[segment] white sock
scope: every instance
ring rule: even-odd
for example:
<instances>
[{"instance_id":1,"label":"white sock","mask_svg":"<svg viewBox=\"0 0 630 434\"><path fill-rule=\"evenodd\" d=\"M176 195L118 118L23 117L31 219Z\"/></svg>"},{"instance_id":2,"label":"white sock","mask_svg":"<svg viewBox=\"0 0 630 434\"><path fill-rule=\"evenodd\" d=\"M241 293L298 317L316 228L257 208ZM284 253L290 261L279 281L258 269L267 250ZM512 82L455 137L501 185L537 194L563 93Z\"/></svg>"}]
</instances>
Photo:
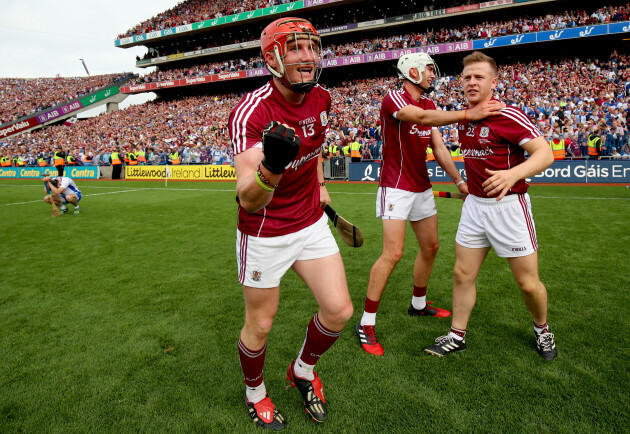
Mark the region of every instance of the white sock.
<instances>
[{"instance_id":1,"label":"white sock","mask_svg":"<svg viewBox=\"0 0 630 434\"><path fill-rule=\"evenodd\" d=\"M360 322L361 326L369 325L373 326L375 325L376 313L369 313L364 311L362 318Z\"/></svg>"},{"instance_id":2,"label":"white sock","mask_svg":"<svg viewBox=\"0 0 630 434\"><path fill-rule=\"evenodd\" d=\"M459 341L463 341L465 339L460 336L456 334L451 331L450 330L447 336L451 338L455 339Z\"/></svg>"},{"instance_id":3,"label":"white sock","mask_svg":"<svg viewBox=\"0 0 630 434\"><path fill-rule=\"evenodd\" d=\"M61 204L60 207L60 209L64 210L68 208L63 204Z\"/></svg>"},{"instance_id":4,"label":"white sock","mask_svg":"<svg viewBox=\"0 0 630 434\"><path fill-rule=\"evenodd\" d=\"M539 327L534 320L533 324L534 332L535 330L536 334L539 334L543 332L543 330L547 329L547 331L549 331L549 327L548 323L545 323L543 327Z\"/></svg>"},{"instance_id":5,"label":"white sock","mask_svg":"<svg viewBox=\"0 0 630 434\"><path fill-rule=\"evenodd\" d=\"M426 306L426 296L419 297L415 296L412 296L412 300L411 304L415 309L420 310L424 309Z\"/></svg>"},{"instance_id":6,"label":"white sock","mask_svg":"<svg viewBox=\"0 0 630 434\"><path fill-rule=\"evenodd\" d=\"M315 365L311 365L307 364L298 358L295 363L294 368L294 372L296 376L312 381L315 377L313 371Z\"/></svg>"},{"instance_id":7,"label":"white sock","mask_svg":"<svg viewBox=\"0 0 630 434\"><path fill-rule=\"evenodd\" d=\"M265 385L263 381L259 386L253 387L246 386L246 396L248 401L255 404L259 402L265 398L267 393Z\"/></svg>"}]
</instances>

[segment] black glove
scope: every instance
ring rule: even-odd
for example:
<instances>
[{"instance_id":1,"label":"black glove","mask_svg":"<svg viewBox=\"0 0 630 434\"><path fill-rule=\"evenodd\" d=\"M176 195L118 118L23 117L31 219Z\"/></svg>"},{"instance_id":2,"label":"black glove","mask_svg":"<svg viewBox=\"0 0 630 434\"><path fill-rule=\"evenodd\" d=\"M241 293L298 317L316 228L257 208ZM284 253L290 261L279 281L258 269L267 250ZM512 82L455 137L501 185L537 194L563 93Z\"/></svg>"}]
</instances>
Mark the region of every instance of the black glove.
<instances>
[{"instance_id":1,"label":"black glove","mask_svg":"<svg viewBox=\"0 0 630 434\"><path fill-rule=\"evenodd\" d=\"M262 161L263 166L275 174L283 174L287 165L298 155L300 143L300 137L295 134L294 130L289 129L275 121L271 121L264 129L262 133L262 146L264 157Z\"/></svg>"}]
</instances>

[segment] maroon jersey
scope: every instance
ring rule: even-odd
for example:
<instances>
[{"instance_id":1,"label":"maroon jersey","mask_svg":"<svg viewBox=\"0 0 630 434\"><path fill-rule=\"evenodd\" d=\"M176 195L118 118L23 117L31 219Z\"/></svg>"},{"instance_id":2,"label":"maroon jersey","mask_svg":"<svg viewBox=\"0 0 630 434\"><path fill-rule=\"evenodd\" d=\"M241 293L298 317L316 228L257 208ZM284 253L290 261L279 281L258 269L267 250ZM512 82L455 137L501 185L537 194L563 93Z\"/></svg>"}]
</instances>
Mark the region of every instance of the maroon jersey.
<instances>
[{"instance_id":1,"label":"maroon jersey","mask_svg":"<svg viewBox=\"0 0 630 434\"><path fill-rule=\"evenodd\" d=\"M314 223L322 216L323 211L319 204L319 185L317 177L317 166L320 162L318 156L328 128L328 115L331 103L329 92L318 85L306 94L302 104L293 104L285 100L272 81L252 92L246 94L229 115L229 128L231 142L235 155L254 147L262 147L262 130L272 120L289 125L301 139L301 143L298 155L283 175L270 203L265 207L255 213L249 213L239 206L238 215L238 229L247 235L265 237L279 236L293 233Z\"/></svg>"},{"instance_id":2,"label":"maroon jersey","mask_svg":"<svg viewBox=\"0 0 630 434\"><path fill-rule=\"evenodd\" d=\"M484 172L486 168L496 171L509 169L525 161L524 151L521 146L529 141L542 135L540 131L521 110L514 107L505 107L499 115L489 117L481 121L461 121L458 126L461 148L464 158L468 187L471 194L480 197L488 197L482 186L483 182L491 176ZM524 180L519 180L506 194L521 194L527 191L529 184Z\"/></svg>"},{"instance_id":3,"label":"maroon jersey","mask_svg":"<svg viewBox=\"0 0 630 434\"><path fill-rule=\"evenodd\" d=\"M390 91L383 100L380 113L383 138L383 160L381 166L379 186L384 187L390 187L413 192L422 192L432 188L426 166L426 150L430 143L432 127L401 121L395 117L397 112L406 106L411 105L427 110L435 110L435 104L429 99L423 96L419 101L415 101L404 88L398 91Z\"/></svg>"}]
</instances>

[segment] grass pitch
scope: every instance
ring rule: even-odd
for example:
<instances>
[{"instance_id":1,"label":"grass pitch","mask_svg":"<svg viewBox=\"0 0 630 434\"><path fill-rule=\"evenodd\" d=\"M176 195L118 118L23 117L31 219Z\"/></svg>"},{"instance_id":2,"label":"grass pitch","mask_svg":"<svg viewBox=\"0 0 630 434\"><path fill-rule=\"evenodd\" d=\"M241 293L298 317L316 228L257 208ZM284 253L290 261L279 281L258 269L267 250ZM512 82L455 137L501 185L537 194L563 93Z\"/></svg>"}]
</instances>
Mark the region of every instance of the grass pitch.
<instances>
[{"instance_id":1,"label":"grass pitch","mask_svg":"<svg viewBox=\"0 0 630 434\"><path fill-rule=\"evenodd\" d=\"M161 182L77 181L84 195L80 214L50 218L51 207L43 202L43 185L35 180L0 180L1 253L0 262L0 432L261 432L250 420L244 405L244 386L237 353L237 342L244 311L235 258L236 203L234 183L171 183L166 190ZM361 351L353 329L362 312L370 268L380 253L382 238L380 221L374 217L376 184L329 184L333 208L362 229L366 243L357 250L339 243L356 312L340 339L318 364L329 404L329 420L318 426L305 415L298 391L287 387L286 368L301 347L307 324L317 306L303 283L290 271L282 282L280 307L269 341L264 379L272 399L288 420L290 432L411 432L423 431L502 432L626 432L629 421L630 269L628 258L630 211L630 191L624 187L532 186L530 190L538 235L541 278L549 291L549 321L557 340L559 357L549 364L536 355L531 320L506 262L490 252L478 279L478 300L469 325L468 351L442 359L424 354L423 348L449 329L450 319L412 318L406 314L412 291L411 271L417 247L410 229L403 259L393 273L379 308L377 332L387 354L379 359ZM428 297L439 307L450 308L455 234L461 206L460 200L437 199L441 247L429 286Z\"/></svg>"}]
</instances>

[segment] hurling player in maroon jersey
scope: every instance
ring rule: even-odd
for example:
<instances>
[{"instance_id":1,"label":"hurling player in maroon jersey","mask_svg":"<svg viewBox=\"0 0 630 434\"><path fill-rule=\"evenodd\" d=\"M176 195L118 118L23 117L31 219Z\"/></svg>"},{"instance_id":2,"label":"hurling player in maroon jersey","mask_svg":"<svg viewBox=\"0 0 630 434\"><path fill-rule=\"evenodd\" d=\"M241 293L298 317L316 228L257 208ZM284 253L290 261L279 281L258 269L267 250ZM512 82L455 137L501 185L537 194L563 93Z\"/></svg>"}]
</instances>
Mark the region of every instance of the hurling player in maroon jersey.
<instances>
[{"instance_id":1,"label":"hurling player in maroon jersey","mask_svg":"<svg viewBox=\"0 0 630 434\"><path fill-rule=\"evenodd\" d=\"M505 107L499 115L476 122L462 121L458 127L470 194L465 200L456 237L456 260L454 270L453 305L452 327L449 333L436 339L436 343L424 349L430 354L441 356L465 349L466 327L476 300L476 278L491 246L498 255L507 259L526 305L532 315L538 353L548 362L557 356L554 336L547 323L547 290L539 278L536 234L526 179L539 173L551 165L554 160L551 149L539 130L522 111L514 107ZM493 90L497 84L497 65L493 59L480 52L475 52L465 57L461 83L470 109L492 99ZM525 151L531 155L525 159Z\"/></svg>"},{"instance_id":2,"label":"hurling player in maroon jersey","mask_svg":"<svg viewBox=\"0 0 630 434\"><path fill-rule=\"evenodd\" d=\"M313 368L321 356L334 344L353 312L343 264L336 242L329 228L323 207L331 201L325 185L321 160L322 146L327 131L331 99L328 92L316 83L321 71L318 63L321 46L319 36L311 23L304 19L285 17L272 22L262 31L261 44L264 59L272 77L267 84L245 95L230 114L229 127L237 178L238 217L236 250L239 280L243 286L245 305L245 323L238 342L239 356L246 387L246 405L253 421L261 427L276 430L284 429L287 423L269 397L263 381L263 372L268 336L279 304L281 279L290 267L305 282L320 307L308 324L305 338L298 356L289 363L286 380L301 393L306 411L316 422L323 422L327 416L327 407L321 380Z\"/></svg>"},{"instance_id":3,"label":"hurling player in maroon jersey","mask_svg":"<svg viewBox=\"0 0 630 434\"><path fill-rule=\"evenodd\" d=\"M438 164L443 168L462 193L468 193L467 187L444 144L439 130L432 127L456 123L459 118L480 119L498 113L503 104L496 101L489 101L469 111L438 111L428 95L432 91L431 84L437 79L437 68L432 58L426 53L411 53L400 58L397 65L399 76L403 81L402 89L389 92L384 98L381 107L381 122L383 138L383 161L381 165L379 187L376 205L376 215L382 219L383 231L383 246L382 253L371 269L363 316L355 329L363 350L373 355L383 355L384 351L375 334L375 323L377 309L391 272L402 257L407 221L409 221L417 239L420 250L415 260L413 271L413 297L407 313L412 316L449 317L451 312L428 305L426 301L427 286L439 245L438 238L437 213L426 164L426 148L431 145Z\"/></svg>"}]
</instances>

